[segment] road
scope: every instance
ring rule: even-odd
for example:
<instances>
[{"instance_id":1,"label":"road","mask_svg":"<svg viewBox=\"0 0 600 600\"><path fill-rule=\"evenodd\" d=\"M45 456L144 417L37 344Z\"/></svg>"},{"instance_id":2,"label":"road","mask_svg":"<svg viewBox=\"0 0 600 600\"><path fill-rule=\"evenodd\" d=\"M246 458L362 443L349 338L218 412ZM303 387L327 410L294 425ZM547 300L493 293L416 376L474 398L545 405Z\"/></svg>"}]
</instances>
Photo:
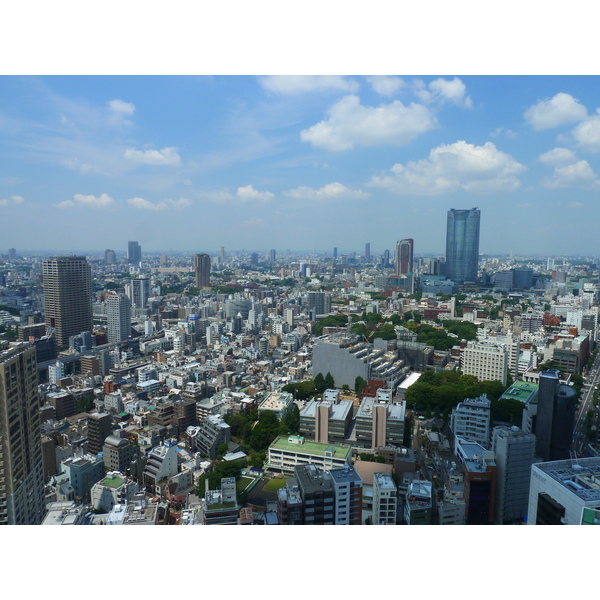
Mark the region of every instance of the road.
<instances>
[{"instance_id":1,"label":"road","mask_svg":"<svg viewBox=\"0 0 600 600\"><path fill-rule=\"evenodd\" d=\"M585 418L588 410L593 408L593 396L596 386L600 386L600 352L599 352L585 380L585 384L580 397L580 405L576 415L576 419L573 436L573 444L572 449L577 455L581 455L583 449L586 444L586 433Z\"/></svg>"}]
</instances>

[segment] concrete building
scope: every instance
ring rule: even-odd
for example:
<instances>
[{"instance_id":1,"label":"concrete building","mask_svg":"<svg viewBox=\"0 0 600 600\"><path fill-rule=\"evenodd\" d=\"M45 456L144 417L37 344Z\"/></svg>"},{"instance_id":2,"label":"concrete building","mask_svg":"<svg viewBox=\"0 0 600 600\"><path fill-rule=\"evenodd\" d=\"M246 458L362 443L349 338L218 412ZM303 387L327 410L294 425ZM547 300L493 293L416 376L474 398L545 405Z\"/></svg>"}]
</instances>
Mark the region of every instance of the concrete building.
<instances>
[{"instance_id":1,"label":"concrete building","mask_svg":"<svg viewBox=\"0 0 600 600\"><path fill-rule=\"evenodd\" d=\"M210 415L197 426L188 426L186 432L192 443L194 450L213 460L217 457L219 446L224 443L229 443L231 439L231 433L230 426L218 415Z\"/></svg>"},{"instance_id":2,"label":"concrete building","mask_svg":"<svg viewBox=\"0 0 600 600\"><path fill-rule=\"evenodd\" d=\"M528 525L577 525L587 523L586 513L591 509L600 509L600 457L591 457L574 460L561 460L534 464L532 467L527 518Z\"/></svg>"},{"instance_id":3,"label":"concrete building","mask_svg":"<svg viewBox=\"0 0 600 600\"><path fill-rule=\"evenodd\" d=\"M196 254L194 257L195 284L199 289L208 288L210 285L211 257L207 254Z\"/></svg>"},{"instance_id":4,"label":"concrete building","mask_svg":"<svg viewBox=\"0 0 600 600\"><path fill-rule=\"evenodd\" d=\"M405 401L393 402L390 396L386 398L386 392L391 392L391 390L378 389L376 398L367 397L363 399L356 415L355 433L357 445L372 448L377 448L390 445L399 446L403 444L406 407Z\"/></svg>"},{"instance_id":5,"label":"concrete building","mask_svg":"<svg viewBox=\"0 0 600 600\"><path fill-rule=\"evenodd\" d=\"M268 451L266 467L276 472L293 473L295 466L303 464L313 464L327 470L343 468L345 464L351 464L352 456L351 446L339 444L324 444L316 442L306 441L302 436L278 436L269 447Z\"/></svg>"},{"instance_id":6,"label":"concrete building","mask_svg":"<svg viewBox=\"0 0 600 600\"><path fill-rule=\"evenodd\" d=\"M304 407L300 413L300 434L321 443L338 442L343 442L347 436L351 426L353 410L353 402L349 400L339 400L339 390L325 390L322 400L311 399Z\"/></svg>"},{"instance_id":7,"label":"concrete building","mask_svg":"<svg viewBox=\"0 0 600 600\"><path fill-rule=\"evenodd\" d=\"M517 427L494 427L492 441L492 449L495 455L496 464L495 513L494 520L495 524L521 523L527 513L531 472L531 466L534 460L535 444L535 436L524 432Z\"/></svg>"},{"instance_id":8,"label":"concrete building","mask_svg":"<svg viewBox=\"0 0 600 600\"><path fill-rule=\"evenodd\" d=\"M415 479L409 484L404 505L404 520L407 525L432 525L432 483L429 481Z\"/></svg>"},{"instance_id":9,"label":"concrete building","mask_svg":"<svg viewBox=\"0 0 600 600\"><path fill-rule=\"evenodd\" d=\"M258 408L259 413L265 411L272 411L280 419L292 409L294 402L293 394L286 392L270 392L267 396L261 403Z\"/></svg>"},{"instance_id":10,"label":"concrete building","mask_svg":"<svg viewBox=\"0 0 600 600\"><path fill-rule=\"evenodd\" d=\"M464 349L463 347L460 352L460 363L463 374L476 376L480 381L488 380L492 381L496 380L502 382L506 386L509 363L509 347L505 344L480 341L469 341Z\"/></svg>"},{"instance_id":11,"label":"concrete building","mask_svg":"<svg viewBox=\"0 0 600 600\"><path fill-rule=\"evenodd\" d=\"M335 525L335 491L331 475L326 471L322 470L313 464L297 465L294 469L294 475L302 501L303 509L302 525Z\"/></svg>"},{"instance_id":12,"label":"concrete building","mask_svg":"<svg viewBox=\"0 0 600 600\"><path fill-rule=\"evenodd\" d=\"M146 308L151 294L150 281L149 277L140 277L131 280L128 284L125 285L125 292L130 301L132 309L141 309Z\"/></svg>"},{"instance_id":13,"label":"concrete building","mask_svg":"<svg viewBox=\"0 0 600 600\"><path fill-rule=\"evenodd\" d=\"M112 432L112 419L110 414L106 413L94 413L89 416L87 425L88 439L88 451L92 454L99 454L102 450L105 440Z\"/></svg>"},{"instance_id":14,"label":"concrete building","mask_svg":"<svg viewBox=\"0 0 600 600\"><path fill-rule=\"evenodd\" d=\"M113 293L108 298L106 302L107 311L108 339L108 343L117 343L126 340L131 337L131 301L125 294L119 293Z\"/></svg>"},{"instance_id":15,"label":"concrete building","mask_svg":"<svg viewBox=\"0 0 600 600\"><path fill-rule=\"evenodd\" d=\"M491 402L484 393L480 398L470 399L466 399L461 402L452 410L450 422L450 428L454 434L455 438L459 436L468 440L479 444L484 447L489 447L490 436ZM456 440L455 442L455 454L456 452Z\"/></svg>"},{"instance_id":16,"label":"concrete building","mask_svg":"<svg viewBox=\"0 0 600 600\"><path fill-rule=\"evenodd\" d=\"M129 264L138 264L142 261L142 256L141 247L137 241L128 241L128 246L127 257Z\"/></svg>"},{"instance_id":17,"label":"concrete building","mask_svg":"<svg viewBox=\"0 0 600 600\"><path fill-rule=\"evenodd\" d=\"M127 439L119 437L115 435L110 435L105 439L102 451L103 455L103 460L106 470L112 472L116 471L125 474L136 454L136 447L130 443Z\"/></svg>"},{"instance_id":18,"label":"concrete building","mask_svg":"<svg viewBox=\"0 0 600 600\"><path fill-rule=\"evenodd\" d=\"M70 458L63 461L60 466L60 472L67 474L70 483L75 493L76 499L83 502L89 502L91 490L94 484L104 477L104 465L101 458L87 453L86 455Z\"/></svg>"},{"instance_id":19,"label":"concrete building","mask_svg":"<svg viewBox=\"0 0 600 600\"><path fill-rule=\"evenodd\" d=\"M395 260L396 270L395 274L398 276L412 274L413 272L414 248L414 240L409 238L397 242Z\"/></svg>"},{"instance_id":20,"label":"concrete building","mask_svg":"<svg viewBox=\"0 0 600 600\"><path fill-rule=\"evenodd\" d=\"M125 505L131 502L139 491L138 485L125 477L119 472L107 472L106 477L97 482L93 485L90 493L92 506L96 512L108 513L117 505L121 504Z\"/></svg>"},{"instance_id":21,"label":"concrete building","mask_svg":"<svg viewBox=\"0 0 600 600\"><path fill-rule=\"evenodd\" d=\"M38 391L37 369L35 347L27 343L18 343L5 350L0 350L0 524L40 524L46 512L44 498L44 477L42 453L42 439L40 425L40 401Z\"/></svg>"},{"instance_id":22,"label":"concrete building","mask_svg":"<svg viewBox=\"0 0 600 600\"><path fill-rule=\"evenodd\" d=\"M221 478L221 488L218 490L208 490L208 482L203 503L204 513L204 525L234 525L238 524L239 516L239 509L237 501L235 482L235 478Z\"/></svg>"},{"instance_id":23,"label":"concrete building","mask_svg":"<svg viewBox=\"0 0 600 600\"><path fill-rule=\"evenodd\" d=\"M339 525L360 525L362 518L362 480L356 471L353 466L347 465L340 469L333 469L329 471L333 481L335 502L334 509L334 524Z\"/></svg>"},{"instance_id":24,"label":"concrete building","mask_svg":"<svg viewBox=\"0 0 600 600\"><path fill-rule=\"evenodd\" d=\"M165 480L177 474L178 470L177 449L177 444L175 440L162 442L163 444L152 449L149 454L146 465L143 472L143 483L147 491L151 493L156 493L159 485Z\"/></svg>"},{"instance_id":25,"label":"concrete building","mask_svg":"<svg viewBox=\"0 0 600 600\"><path fill-rule=\"evenodd\" d=\"M42 265L44 296L44 314L47 327L54 328L56 340L59 348L66 348L69 344L69 338L82 332L92 330L91 270L84 256L63 256L44 260Z\"/></svg>"},{"instance_id":26,"label":"concrete building","mask_svg":"<svg viewBox=\"0 0 600 600\"><path fill-rule=\"evenodd\" d=\"M386 473L374 473L373 478L373 494L372 523L375 525L396 525L398 500L397 493L397 488L391 475Z\"/></svg>"},{"instance_id":27,"label":"concrete building","mask_svg":"<svg viewBox=\"0 0 600 600\"><path fill-rule=\"evenodd\" d=\"M368 344L360 345L360 338L352 334L335 334L316 339L313 349L312 368L312 374L323 373L321 374L331 373L334 379L336 387L347 385L352 389L355 383L356 377L361 376L366 382L370 377L370 366L368 358L371 348Z\"/></svg>"}]
</instances>

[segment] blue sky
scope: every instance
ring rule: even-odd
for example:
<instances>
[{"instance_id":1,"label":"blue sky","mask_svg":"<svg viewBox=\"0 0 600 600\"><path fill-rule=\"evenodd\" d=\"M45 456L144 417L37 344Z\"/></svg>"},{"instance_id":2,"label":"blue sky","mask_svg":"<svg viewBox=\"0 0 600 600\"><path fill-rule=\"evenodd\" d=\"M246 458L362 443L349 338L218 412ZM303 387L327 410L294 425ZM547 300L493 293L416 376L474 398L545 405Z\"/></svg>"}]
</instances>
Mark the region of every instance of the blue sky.
<instances>
[{"instance_id":1,"label":"blue sky","mask_svg":"<svg viewBox=\"0 0 600 600\"><path fill-rule=\"evenodd\" d=\"M228 250L312 250L362 253L368 241L374 254L393 248L399 238L414 237L416 253L444 253L447 209L481 208L481 253L596 254L600 215L600 79L596 76L409 76L0 76L0 253L9 249L66 251L114 249L125 252L127 240L136 239L146 251L189 250L215 252L222 244Z\"/></svg>"}]
</instances>

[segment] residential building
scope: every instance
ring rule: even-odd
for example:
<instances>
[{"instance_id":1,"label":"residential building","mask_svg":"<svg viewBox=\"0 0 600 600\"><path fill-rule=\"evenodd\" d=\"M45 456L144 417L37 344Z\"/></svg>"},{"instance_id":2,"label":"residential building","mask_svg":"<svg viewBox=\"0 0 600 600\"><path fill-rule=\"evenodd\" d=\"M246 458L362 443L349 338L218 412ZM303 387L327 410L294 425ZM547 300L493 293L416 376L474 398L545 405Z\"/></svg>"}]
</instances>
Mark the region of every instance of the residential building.
<instances>
[{"instance_id":1,"label":"residential building","mask_svg":"<svg viewBox=\"0 0 600 600\"><path fill-rule=\"evenodd\" d=\"M195 285L200 289L210 287L211 257L207 254L196 254L194 258Z\"/></svg>"},{"instance_id":2,"label":"residential building","mask_svg":"<svg viewBox=\"0 0 600 600\"><path fill-rule=\"evenodd\" d=\"M191 440L194 450L213 460L217 457L219 446L224 443L228 443L231 439L231 433L230 426L218 415L209 415L197 426L189 426L186 431L187 434Z\"/></svg>"},{"instance_id":3,"label":"residential building","mask_svg":"<svg viewBox=\"0 0 600 600\"><path fill-rule=\"evenodd\" d=\"M574 460L559 460L533 464L532 468L527 516L527 524L532 525L558 525L562 524L571 525L587 524L588 520L586 516L590 509L600 509L600 457L591 457Z\"/></svg>"},{"instance_id":4,"label":"residential building","mask_svg":"<svg viewBox=\"0 0 600 600\"><path fill-rule=\"evenodd\" d=\"M112 419L110 414L106 413L95 413L90 415L89 415L87 424L88 442L88 451L92 454L99 454L102 450L105 440L112 432Z\"/></svg>"},{"instance_id":5,"label":"residential building","mask_svg":"<svg viewBox=\"0 0 600 600\"><path fill-rule=\"evenodd\" d=\"M264 411L272 411L280 419L292 409L294 404L294 399L293 394L286 392L270 392L258 407L259 414Z\"/></svg>"},{"instance_id":6,"label":"residential building","mask_svg":"<svg viewBox=\"0 0 600 600\"><path fill-rule=\"evenodd\" d=\"M376 448L390 445L399 446L403 444L406 407L405 401L393 402L391 398L391 390L379 389L375 398L367 396L363 399L356 415L355 433L357 445L365 447ZM389 397L386 396L386 391L390 393Z\"/></svg>"},{"instance_id":7,"label":"residential building","mask_svg":"<svg viewBox=\"0 0 600 600\"><path fill-rule=\"evenodd\" d=\"M106 477L97 482L93 485L90 493L92 506L96 512L108 513L113 509L115 505L121 504L125 505L132 501L139 491L138 485L125 477L118 471L107 472Z\"/></svg>"},{"instance_id":8,"label":"residential building","mask_svg":"<svg viewBox=\"0 0 600 600\"><path fill-rule=\"evenodd\" d=\"M60 348L66 348L69 344L69 338L83 331L92 331L91 269L84 256L63 256L44 260L42 265L44 296L44 314L47 327L55 329L55 337Z\"/></svg>"},{"instance_id":9,"label":"residential building","mask_svg":"<svg viewBox=\"0 0 600 600\"><path fill-rule=\"evenodd\" d=\"M116 343L127 340L131 337L131 301L124 293L112 293L108 298L106 302L107 311L108 339L108 343Z\"/></svg>"},{"instance_id":10,"label":"residential building","mask_svg":"<svg viewBox=\"0 0 600 600\"><path fill-rule=\"evenodd\" d=\"M345 465L342 469L331 469L329 473L333 481L335 502L334 509L334 524L339 525L360 525L362 520L362 480L352 465Z\"/></svg>"},{"instance_id":11,"label":"residential building","mask_svg":"<svg viewBox=\"0 0 600 600\"><path fill-rule=\"evenodd\" d=\"M110 435L105 439L102 451L103 455L103 460L106 470L111 472L116 471L125 474L136 454L136 447L128 442L129 440L114 435Z\"/></svg>"},{"instance_id":12,"label":"residential building","mask_svg":"<svg viewBox=\"0 0 600 600\"><path fill-rule=\"evenodd\" d=\"M480 211L476 208L469 210L461 210L449 209L447 217L446 256L445 271L446 277L456 283L476 282L478 273L480 225Z\"/></svg>"},{"instance_id":13,"label":"residential building","mask_svg":"<svg viewBox=\"0 0 600 600\"><path fill-rule=\"evenodd\" d=\"M239 514L239 509L237 501L235 479L234 477L221 479L221 488L218 490L208 490L208 480L205 482L207 487L204 498L204 525L210 525L216 524L223 525L234 525L238 524Z\"/></svg>"},{"instance_id":14,"label":"residential building","mask_svg":"<svg viewBox=\"0 0 600 600\"><path fill-rule=\"evenodd\" d=\"M137 309L141 309L146 308L151 294L150 281L149 277L140 277L132 279L128 284L125 285L125 293L129 298L132 308Z\"/></svg>"},{"instance_id":15,"label":"residential building","mask_svg":"<svg viewBox=\"0 0 600 600\"><path fill-rule=\"evenodd\" d=\"M42 452L42 439L40 425L40 405L35 347L27 343L17 343L5 350L0 350L0 524L41 524L46 511L44 493L44 476Z\"/></svg>"},{"instance_id":16,"label":"residential building","mask_svg":"<svg viewBox=\"0 0 600 600\"><path fill-rule=\"evenodd\" d=\"M398 276L412 274L413 272L414 248L414 240L409 238L410 239L404 239L398 242L396 246L396 256L395 258L396 270L395 274Z\"/></svg>"},{"instance_id":17,"label":"residential building","mask_svg":"<svg viewBox=\"0 0 600 600\"><path fill-rule=\"evenodd\" d=\"M461 402L452 410L450 422L450 427L455 437L455 454L456 452L456 437L460 437L479 444L484 447L488 447L490 442L491 402L484 393L482 396L474 399L467 398Z\"/></svg>"},{"instance_id":18,"label":"residential building","mask_svg":"<svg viewBox=\"0 0 600 600\"><path fill-rule=\"evenodd\" d=\"M492 439L492 449L495 455L496 464L495 513L494 520L495 524L516 523L522 522L527 512L528 506L531 469L534 460L535 444L535 436L530 433L525 433L516 426L508 427L494 427Z\"/></svg>"},{"instance_id":19,"label":"residential building","mask_svg":"<svg viewBox=\"0 0 600 600\"><path fill-rule=\"evenodd\" d=\"M327 472L322 470L313 464L297 465L294 469L294 475L303 505L303 517L302 521L304 525L335 525L335 493L332 476Z\"/></svg>"},{"instance_id":20,"label":"residential building","mask_svg":"<svg viewBox=\"0 0 600 600\"><path fill-rule=\"evenodd\" d=\"M102 458L89 454L76 457L68 458L61 463L60 468L60 472L67 474L70 483L75 493L75 497L82 502L89 502L91 490L94 484L103 478L105 473L104 468L104 464Z\"/></svg>"},{"instance_id":21,"label":"residential building","mask_svg":"<svg viewBox=\"0 0 600 600\"><path fill-rule=\"evenodd\" d=\"M373 473L373 502L372 523L375 525L395 525L397 517L397 506L398 502L397 489L393 479L391 475L386 473Z\"/></svg>"},{"instance_id":22,"label":"residential building","mask_svg":"<svg viewBox=\"0 0 600 600\"><path fill-rule=\"evenodd\" d=\"M178 470L177 449L177 444L176 440L164 441L160 446L153 447L148 456L147 462L142 475L144 485L147 491L154 493L158 490L158 486L165 480L177 474Z\"/></svg>"},{"instance_id":23,"label":"residential building","mask_svg":"<svg viewBox=\"0 0 600 600\"><path fill-rule=\"evenodd\" d=\"M404 520L407 525L432 525L432 483L429 481L413 479L409 484L404 505Z\"/></svg>"},{"instance_id":24,"label":"residential building","mask_svg":"<svg viewBox=\"0 0 600 600\"><path fill-rule=\"evenodd\" d=\"M336 442L343 442L348 434L352 423L353 405L352 400L340 400L339 390L325 390L322 400L311 399L304 407L300 413L300 434L321 443Z\"/></svg>"},{"instance_id":25,"label":"residential building","mask_svg":"<svg viewBox=\"0 0 600 600\"><path fill-rule=\"evenodd\" d=\"M137 241L128 241L128 246L127 257L129 264L138 264L142 261L142 256L141 247Z\"/></svg>"},{"instance_id":26,"label":"residential building","mask_svg":"<svg viewBox=\"0 0 600 600\"><path fill-rule=\"evenodd\" d=\"M463 374L476 376L480 381L499 381L506 386L509 363L509 349L506 344L483 341L469 341L465 347L460 350L460 360L461 370Z\"/></svg>"}]
</instances>

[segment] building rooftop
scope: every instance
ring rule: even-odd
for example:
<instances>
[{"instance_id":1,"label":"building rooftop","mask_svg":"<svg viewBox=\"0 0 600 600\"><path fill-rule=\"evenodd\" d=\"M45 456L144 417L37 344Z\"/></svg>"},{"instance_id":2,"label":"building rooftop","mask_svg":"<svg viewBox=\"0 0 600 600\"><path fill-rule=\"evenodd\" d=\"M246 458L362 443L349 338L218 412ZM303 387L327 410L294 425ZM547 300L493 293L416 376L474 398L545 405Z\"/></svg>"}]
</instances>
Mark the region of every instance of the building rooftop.
<instances>
[{"instance_id":1,"label":"building rooftop","mask_svg":"<svg viewBox=\"0 0 600 600\"><path fill-rule=\"evenodd\" d=\"M115 488L119 488L125 482L125 478L121 476L117 473L113 472L108 475L104 480L100 481L100 484L108 487Z\"/></svg>"},{"instance_id":2,"label":"building rooftop","mask_svg":"<svg viewBox=\"0 0 600 600\"><path fill-rule=\"evenodd\" d=\"M535 469L555 480L581 499L586 502L600 501L600 457L591 457L573 460L554 461L534 464ZM539 477L543 476L534 471L534 476Z\"/></svg>"},{"instance_id":3,"label":"building rooftop","mask_svg":"<svg viewBox=\"0 0 600 600\"><path fill-rule=\"evenodd\" d=\"M514 383L502 394L501 399L516 399L526 404L536 397L539 389L539 385L530 382L518 381Z\"/></svg>"},{"instance_id":4,"label":"building rooftop","mask_svg":"<svg viewBox=\"0 0 600 600\"><path fill-rule=\"evenodd\" d=\"M296 440L290 442L288 437L282 436L278 436L269 447L277 450L321 456L325 456L327 452L331 452L333 457L339 459L347 459L352 450L351 446L339 444L327 444L305 440L301 443L299 443L303 438L299 436L289 436Z\"/></svg>"}]
</instances>

